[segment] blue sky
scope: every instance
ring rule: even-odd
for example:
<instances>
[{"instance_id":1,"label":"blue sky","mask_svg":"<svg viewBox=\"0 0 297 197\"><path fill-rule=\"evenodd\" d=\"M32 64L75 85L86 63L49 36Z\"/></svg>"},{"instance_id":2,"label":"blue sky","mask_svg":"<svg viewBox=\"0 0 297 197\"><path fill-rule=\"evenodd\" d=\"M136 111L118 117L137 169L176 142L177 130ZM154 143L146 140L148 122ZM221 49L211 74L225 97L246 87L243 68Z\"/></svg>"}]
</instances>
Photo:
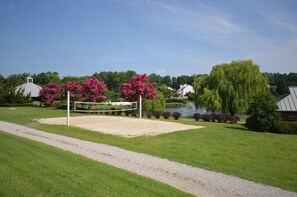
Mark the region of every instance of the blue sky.
<instances>
[{"instance_id":1,"label":"blue sky","mask_svg":"<svg viewBox=\"0 0 297 197\"><path fill-rule=\"evenodd\" d=\"M228 63L232 60L252 59L255 63L259 65L262 72L278 72L282 73L297 72L297 0L211 0L207 1L191 0L51 0L0 0L0 74L7 76L11 74L27 72L31 74L50 71L57 71L62 76L70 75L77 76L91 75L96 72L107 71L119 71L134 70L139 73L155 73L174 76L209 73L214 65L222 63Z\"/></svg>"}]
</instances>

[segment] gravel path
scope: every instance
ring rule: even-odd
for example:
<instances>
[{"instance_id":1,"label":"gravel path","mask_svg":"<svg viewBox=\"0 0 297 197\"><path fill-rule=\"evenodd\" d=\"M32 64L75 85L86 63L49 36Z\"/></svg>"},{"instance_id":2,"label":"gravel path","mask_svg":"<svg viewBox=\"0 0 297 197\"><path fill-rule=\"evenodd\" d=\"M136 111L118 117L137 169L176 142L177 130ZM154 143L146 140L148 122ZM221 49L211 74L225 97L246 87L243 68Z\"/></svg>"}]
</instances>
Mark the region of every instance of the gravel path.
<instances>
[{"instance_id":1,"label":"gravel path","mask_svg":"<svg viewBox=\"0 0 297 197\"><path fill-rule=\"evenodd\" d=\"M107 145L95 143L45 132L11 123L0 121L0 130L19 136L34 140L40 142L72 152L76 154L82 155L88 158L114 166L143 176L148 177L169 185L185 192L198 196L206 197L211 196L217 196L221 197L228 196L263 196L272 197L276 196L283 197L297 197L297 193L291 192L270 186L265 186L261 184L240 179L235 177L198 168L156 157L140 153L138 153Z\"/></svg>"},{"instance_id":2,"label":"gravel path","mask_svg":"<svg viewBox=\"0 0 297 197\"><path fill-rule=\"evenodd\" d=\"M100 132L108 134L117 135L124 137L134 137L144 135L157 135L163 133L168 133L178 131L193 129L203 128L203 126L195 126L187 125L179 123L172 122L168 122L157 120L150 120L146 119L132 118L112 116L101 116L95 115L97 116L79 116L70 118L70 122L71 126L75 126L89 130ZM66 123L66 117L61 117L57 118L46 118L36 120L40 123L44 124L65 125Z\"/></svg>"}]
</instances>

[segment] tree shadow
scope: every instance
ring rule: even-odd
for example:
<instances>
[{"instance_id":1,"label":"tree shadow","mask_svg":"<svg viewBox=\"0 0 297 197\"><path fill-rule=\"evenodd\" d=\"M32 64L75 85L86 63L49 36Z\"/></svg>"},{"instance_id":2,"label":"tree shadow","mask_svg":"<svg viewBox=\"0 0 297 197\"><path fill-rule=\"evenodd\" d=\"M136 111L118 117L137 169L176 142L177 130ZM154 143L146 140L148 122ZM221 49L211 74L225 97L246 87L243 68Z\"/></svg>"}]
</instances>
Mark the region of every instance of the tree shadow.
<instances>
[{"instance_id":1,"label":"tree shadow","mask_svg":"<svg viewBox=\"0 0 297 197\"><path fill-rule=\"evenodd\" d=\"M243 126L241 127L235 127L229 126L225 126L225 128L236 130L247 131L252 131L247 128Z\"/></svg>"}]
</instances>

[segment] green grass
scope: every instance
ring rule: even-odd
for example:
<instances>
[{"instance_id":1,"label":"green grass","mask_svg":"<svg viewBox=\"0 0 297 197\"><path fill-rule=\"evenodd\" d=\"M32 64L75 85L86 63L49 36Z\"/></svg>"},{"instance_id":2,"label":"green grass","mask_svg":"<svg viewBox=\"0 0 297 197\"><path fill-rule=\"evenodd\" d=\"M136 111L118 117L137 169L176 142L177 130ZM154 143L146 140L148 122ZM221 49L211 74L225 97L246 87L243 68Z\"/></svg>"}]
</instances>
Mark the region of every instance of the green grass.
<instances>
[{"instance_id":1,"label":"green grass","mask_svg":"<svg viewBox=\"0 0 297 197\"><path fill-rule=\"evenodd\" d=\"M219 123L212 123L196 122L191 119L182 119L177 121L181 123L206 126L206 129L201 129L177 132L150 137L125 138L93 132L73 127L46 125L37 125L36 128L41 130L96 142L108 144L139 152L141 152L165 158L182 163L232 175L258 182L279 187L293 191L297 191L297 135L281 135L269 133L262 133L252 132L239 125L235 125ZM33 118L37 118L44 113L51 117L55 114L60 115L61 111L35 108L19 108L13 112L4 112L0 107L0 119L23 124L28 124ZM25 111L31 111L30 115L26 115Z\"/></svg>"},{"instance_id":2,"label":"green grass","mask_svg":"<svg viewBox=\"0 0 297 197\"><path fill-rule=\"evenodd\" d=\"M2 132L0 132L0 145L1 149L0 156L0 196L188 196L188 195L168 186L140 176L94 161L85 158L56 148L32 141L18 137Z\"/></svg>"}]
</instances>

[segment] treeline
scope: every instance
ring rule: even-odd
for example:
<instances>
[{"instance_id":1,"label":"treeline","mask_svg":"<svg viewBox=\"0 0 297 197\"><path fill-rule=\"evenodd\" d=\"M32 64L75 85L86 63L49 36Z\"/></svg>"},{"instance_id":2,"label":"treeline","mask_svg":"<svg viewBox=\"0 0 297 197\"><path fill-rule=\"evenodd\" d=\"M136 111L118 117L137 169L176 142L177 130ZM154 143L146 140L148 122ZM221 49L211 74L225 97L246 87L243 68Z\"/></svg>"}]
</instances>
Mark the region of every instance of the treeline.
<instances>
[{"instance_id":1,"label":"treeline","mask_svg":"<svg viewBox=\"0 0 297 197\"><path fill-rule=\"evenodd\" d=\"M105 71L98 73L97 72L90 76L65 76L61 78L57 72L44 72L37 74L24 73L20 74L15 74L11 75L6 78L0 74L0 86L1 94L3 94L9 90L9 91L19 85L25 82L25 78L31 75L33 79L35 84L42 86L46 85L51 82L54 83L63 83L67 81L75 81L80 82L84 81L87 77L95 77L99 80L104 82L107 84L108 92L109 96L116 95L119 93L120 84L130 79L131 76L139 74L134 71L129 70L127 71L119 72ZM275 96L279 96L288 93L288 86L297 86L297 73L282 74L278 73L261 73L268 78L269 83L272 92ZM187 84L192 85L196 77L201 75L183 75L175 77L172 77L168 75L164 76L153 73L149 75L150 82L156 82L159 90L165 94L168 89L167 87L171 87L175 90L179 89L180 85Z\"/></svg>"},{"instance_id":2,"label":"treeline","mask_svg":"<svg viewBox=\"0 0 297 197\"><path fill-rule=\"evenodd\" d=\"M272 92L275 96L279 96L285 94L289 92L288 87L291 86L297 86L297 73L282 74L278 73L263 73L264 76L268 78L269 84Z\"/></svg>"},{"instance_id":3,"label":"treeline","mask_svg":"<svg viewBox=\"0 0 297 197\"><path fill-rule=\"evenodd\" d=\"M26 77L31 76L33 79L34 83L41 86L45 86L49 83L63 83L69 81L83 82L87 78L92 77L96 77L97 79L106 83L108 88L107 95L110 98L116 98L119 92L120 84L127 81L134 75L139 74L134 71L129 70L127 71L119 72L105 71L98 73L97 72L90 76L65 76L61 78L57 72L44 72L37 74L24 73L20 74L15 74L11 75L5 78L0 74L0 83L2 87L6 89L13 88L24 83ZM174 77L168 76L170 75L162 76L154 73L149 75L150 82L156 82L159 90L165 94L163 95L169 94L169 91L167 87L172 87L175 91L179 89L180 85L187 84L192 84L196 75L189 76L185 75Z\"/></svg>"}]
</instances>

